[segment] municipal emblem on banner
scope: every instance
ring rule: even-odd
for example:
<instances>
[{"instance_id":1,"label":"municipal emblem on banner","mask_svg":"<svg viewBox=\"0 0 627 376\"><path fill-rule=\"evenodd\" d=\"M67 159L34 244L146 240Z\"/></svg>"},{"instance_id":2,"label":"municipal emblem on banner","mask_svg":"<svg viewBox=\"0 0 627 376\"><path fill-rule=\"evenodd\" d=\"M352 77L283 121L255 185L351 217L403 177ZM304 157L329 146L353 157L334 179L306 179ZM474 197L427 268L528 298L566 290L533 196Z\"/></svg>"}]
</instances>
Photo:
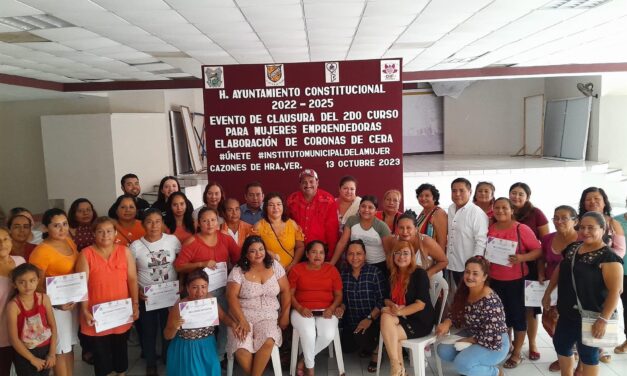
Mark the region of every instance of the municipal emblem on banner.
<instances>
[{"instance_id":1,"label":"municipal emblem on banner","mask_svg":"<svg viewBox=\"0 0 627 376\"><path fill-rule=\"evenodd\" d=\"M224 74L222 65L216 67L205 67L204 71L205 85L205 89L224 89Z\"/></svg>"},{"instance_id":2,"label":"municipal emblem on banner","mask_svg":"<svg viewBox=\"0 0 627 376\"><path fill-rule=\"evenodd\" d=\"M284 65L282 64L269 64L265 66L265 80L266 86L284 86L285 82L285 78Z\"/></svg>"},{"instance_id":3,"label":"municipal emblem on banner","mask_svg":"<svg viewBox=\"0 0 627 376\"><path fill-rule=\"evenodd\" d=\"M328 83L338 83L340 80L339 63L337 62L326 62L325 65L325 82Z\"/></svg>"},{"instance_id":4,"label":"municipal emblem on banner","mask_svg":"<svg viewBox=\"0 0 627 376\"><path fill-rule=\"evenodd\" d=\"M387 82L400 81L400 70L401 72L400 60L381 60L380 63L381 82Z\"/></svg>"}]
</instances>

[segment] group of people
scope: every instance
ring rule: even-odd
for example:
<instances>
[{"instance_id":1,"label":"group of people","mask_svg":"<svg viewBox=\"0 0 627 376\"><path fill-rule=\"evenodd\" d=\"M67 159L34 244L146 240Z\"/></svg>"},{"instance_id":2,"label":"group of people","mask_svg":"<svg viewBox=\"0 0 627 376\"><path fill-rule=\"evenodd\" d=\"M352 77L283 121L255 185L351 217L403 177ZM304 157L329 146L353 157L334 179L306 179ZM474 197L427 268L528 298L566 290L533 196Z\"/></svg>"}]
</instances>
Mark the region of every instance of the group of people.
<instances>
[{"instance_id":1,"label":"group of people","mask_svg":"<svg viewBox=\"0 0 627 376\"><path fill-rule=\"evenodd\" d=\"M444 342L437 349L440 358L453 362L461 375L499 375L504 368L515 368L523 359L522 346L527 336L530 360L540 359L536 340L540 312L559 356L550 369L570 376L574 370L594 376L599 360L610 355L582 343L577 300L587 310L599 312L592 334L602 338L607 321L621 298L625 300L622 260L625 254L625 237L620 223L611 217L610 203L601 187L583 191L578 211L569 206L556 207L552 220L557 231L549 233L548 220L541 210L531 204L529 185L519 182L510 186L509 197L494 198L495 185L481 181L474 189L466 178L456 178L451 184L452 205L446 210L439 207L440 191L432 184L422 184L415 190L422 212L400 211L401 192L391 188L381 199L371 195L357 196L357 180L349 175L339 181L338 198L319 188L318 172L307 168L299 174L299 189L285 198L281 193L264 193L259 181L245 186L244 203L226 195L220 183L209 181L203 195L204 206L194 209L173 176L165 176L160 183L157 201L151 205L139 197L141 189L137 175L127 173L120 182L124 194L117 198L105 217L99 217L90 201L82 197L73 202L67 213L60 209L46 210L41 220L44 232L36 229L32 214L25 207L12 209L6 227L0 228L0 305L2 309L0 339L0 376L8 375L12 363L18 375L73 374L73 345L81 343L83 360L93 365L95 375L124 374L128 367L127 342L132 324L136 326L148 375L157 375L158 347L169 375L220 375L220 362L233 356L247 374L262 375L275 345L289 353L292 329L298 333L302 349L297 368L298 375L313 375L316 355L330 344L340 326L343 351L369 358L368 371L375 373L380 332L394 375L405 374L401 341L436 333L443 336L454 326L464 328L466 335L453 344ZM176 281L180 281L182 302L216 297L220 325L185 330L179 305L147 311L146 293L152 285ZM46 291L45 278L83 272L87 276L88 300L52 306ZM120 299L131 299L133 322L97 333L92 307ZM446 277L456 292L441 324L430 295L436 280ZM524 307L525 279L547 284L542 313L539 307ZM515 250L504 263L491 262L491 243L510 244ZM207 272L224 266L228 271L227 285L211 289ZM557 306L551 306L550 293L558 287ZM618 353L627 352L627 342L613 349ZM574 365L573 348L578 352L581 366Z\"/></svg>"}]
</instances>

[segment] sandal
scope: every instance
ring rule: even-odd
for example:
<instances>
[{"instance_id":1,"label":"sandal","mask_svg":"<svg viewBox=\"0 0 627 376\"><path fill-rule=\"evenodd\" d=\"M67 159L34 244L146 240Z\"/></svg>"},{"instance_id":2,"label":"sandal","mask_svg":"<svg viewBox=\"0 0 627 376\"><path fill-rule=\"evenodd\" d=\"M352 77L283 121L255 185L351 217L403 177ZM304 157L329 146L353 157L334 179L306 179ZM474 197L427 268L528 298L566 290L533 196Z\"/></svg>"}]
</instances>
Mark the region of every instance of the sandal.
<instances>
[{"instance_id":1,"label":"sandal","mask_svg":"<svg viewBox=\"0 0 627 376\"><path fill-rule=\"evenodd\" d=\"M530 349L529 354L529 359L533 361L538 360L540 359L541 355L540 353L536 351L531 351Z\"/></svg>"},{"instance_id":2,"label":"sandal","mask_svg":"<svg viewBox=\"0 0 627 376\"><path fill-rule=\"evenodd\" d=\"M611 354L610 354L604 350L600 349L599 348L600 356L599 361L603 363L610 363L611 361Z\"/></svg>"},{"instance_id":3,"label":"sandal","mask_svg":"<svg viewBox=\"0 0 627 376\"><path fill-rule=\"evenodd\" d=\"M371 360L368 365L367 367L367 371L370 373L374 373L377 371L378 365L376 361L373 361Z\"/></svg>"},{"instance_id":4,"label":"sandal","mask_svg":"<svg viewBox=\"0 0 627 376\"><path fill-rule=\"evenodd\" d=\"M614 348L614 353L619 354L623 354L627 353L627 341L624 342L624 343Z\"/></svg>"},{"instance_id":5,"label":"sandal","mask_svg":"<svg viewBox=\"0 0 627 376\"><path fill-rule=\"evenodd\" d=\"M296 369L296 375L299 376L305 376L305 367L304 360L302 356L301 355L298 359Z\"/></svg>"},{"instance_id":6,"label":"sandal","mask_svg":"<svg viewBox=\"0 0 627 376\"><path fill-rule=\"evenodd\" d=\"M509 369L513 369L519 366L522 362L523 361L523 357L522 356L516 361L517 360L513 360L513 356L511 356L503 365L504 368Z\"/></svg>"},{"instance_id":7,"label":"sandal","mask_svg":"<svg viewBox=\"0 0 627 376\"><path fill-rule=\"evenodd\" d=\"M559 372L561 369L560 365L558 360L557 360L550 364L549 369L550 372Z\"/></svg>"}]
</instances>

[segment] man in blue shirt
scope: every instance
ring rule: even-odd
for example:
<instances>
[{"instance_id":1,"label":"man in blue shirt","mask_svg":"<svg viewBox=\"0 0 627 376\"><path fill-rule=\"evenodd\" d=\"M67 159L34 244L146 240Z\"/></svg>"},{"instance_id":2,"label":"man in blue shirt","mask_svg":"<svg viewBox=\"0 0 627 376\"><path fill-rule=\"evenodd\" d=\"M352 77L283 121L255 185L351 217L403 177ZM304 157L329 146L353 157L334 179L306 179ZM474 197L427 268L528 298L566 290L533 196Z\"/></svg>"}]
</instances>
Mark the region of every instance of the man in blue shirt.
<instances>
[{"instance_id":1,"label":"man in blue shirt","mask_svg":"<svg viewBox=\"0 0 627 376\"><path fill-rule=\"evenodd\" d=\"M256 224L262 217L263 210L262 205L264 198L262 187L260 183L256 181L247 184L245 194L244 196L246 203L240 206L241 216L241 220L252 225Z\"/></svg>"}]
</instances>

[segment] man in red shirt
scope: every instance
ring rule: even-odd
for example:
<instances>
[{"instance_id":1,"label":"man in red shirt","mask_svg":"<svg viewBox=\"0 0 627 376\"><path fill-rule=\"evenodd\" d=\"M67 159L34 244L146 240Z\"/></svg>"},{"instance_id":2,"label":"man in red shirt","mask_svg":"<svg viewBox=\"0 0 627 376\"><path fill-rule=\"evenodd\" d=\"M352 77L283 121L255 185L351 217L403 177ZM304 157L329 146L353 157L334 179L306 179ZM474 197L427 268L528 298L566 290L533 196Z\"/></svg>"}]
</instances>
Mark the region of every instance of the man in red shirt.
<instances>
[{"instance_id":1,"label":"man in red shirt","mask_svg":"<svg viewBox=\"0 0 627 376\"><path fill-rule=\"evenodd\" d=\"M327 261L331 259L338 239L338 231L339 227L338 216L338 209L334 198L330 193L318 188L319 182L317 173L312 169L305 169L300 173L299 178L300 190L292 193L287 199L287 204L291 218L295 220L302 228L305 238L305 243L315 240L319 240L327 244L329 252L326 256Z\"/></svg>"}]
</instances>

